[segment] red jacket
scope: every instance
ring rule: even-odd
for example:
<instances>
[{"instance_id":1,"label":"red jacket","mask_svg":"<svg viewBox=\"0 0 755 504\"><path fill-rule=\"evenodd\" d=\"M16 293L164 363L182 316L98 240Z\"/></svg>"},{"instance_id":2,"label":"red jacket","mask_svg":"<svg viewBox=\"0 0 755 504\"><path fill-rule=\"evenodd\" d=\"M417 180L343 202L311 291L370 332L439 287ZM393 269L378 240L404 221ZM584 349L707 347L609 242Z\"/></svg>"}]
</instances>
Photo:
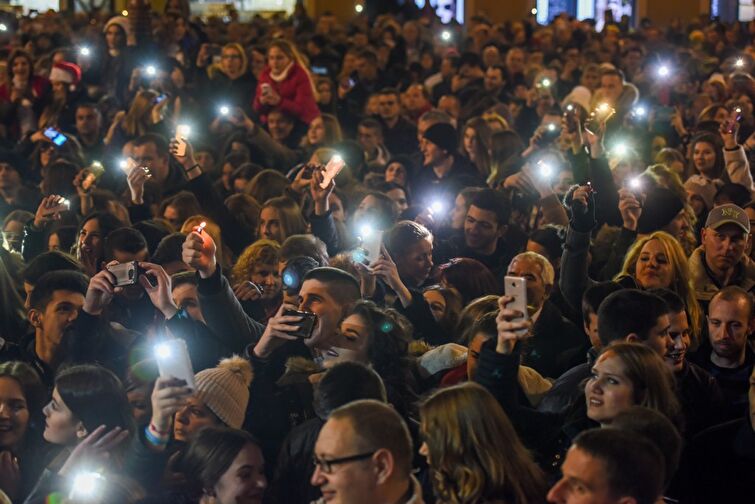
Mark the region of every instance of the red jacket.
<instances>
[{"instance_id":1,"label":"red jacket","mask_svg":"<svg viewBox=\"0 0 755 504\"><path fill-rule=\"evenodd\" d=\"M285 79L280 82L275 82L271 77L269 67L265 67L259 78L253 105L254 110L258 113L263 123L267 123L267 114L274 109L279 109L309 125L320 114L307 73L299 64L294 63ZM260 103L263 84L269 84L272 88L281 98L280 103L274 107Z\"/></svg>"}]
</instances>

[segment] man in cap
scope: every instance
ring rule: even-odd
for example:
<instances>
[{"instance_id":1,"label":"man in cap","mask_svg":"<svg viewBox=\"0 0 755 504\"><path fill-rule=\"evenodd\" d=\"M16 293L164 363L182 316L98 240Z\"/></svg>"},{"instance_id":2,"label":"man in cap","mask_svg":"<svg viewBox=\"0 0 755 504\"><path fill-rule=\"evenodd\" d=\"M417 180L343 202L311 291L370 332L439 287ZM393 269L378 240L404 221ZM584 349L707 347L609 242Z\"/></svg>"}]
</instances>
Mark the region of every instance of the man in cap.
<instances>
[{"instance_id":1,"label":"man in cap","mask_svg":"<svg viewBox=\"0 0 755 504\"><path fill-rule=\"evenodd\" d=\"M750 223L745 211L737 205L725 204L714 208L708 215L705 226L702 230L702 245L694 252L688 261L697 299L706 306L717 292L725 287L733 285L738 286L749 292L755 287L755 263L744 253L749 243Z\"/></svg>"},{"instance_id":2,"label":"man in cap","mask_svg":"<svg viewBox=\"0 0 755 504\"><path fill-rule=\"evenodd\" d=\"M420 146L423 158L423 167L415 177L411 187L416 188L415 195L415 200L422 204L430 205L435 200L439 198L451 205L457 193L463 188L469 186L483 186L484 182L479 174L458 151L458 137L456 129L451 124L437 123L428 128L423 134Z\"/></svg>"}]
</instances>

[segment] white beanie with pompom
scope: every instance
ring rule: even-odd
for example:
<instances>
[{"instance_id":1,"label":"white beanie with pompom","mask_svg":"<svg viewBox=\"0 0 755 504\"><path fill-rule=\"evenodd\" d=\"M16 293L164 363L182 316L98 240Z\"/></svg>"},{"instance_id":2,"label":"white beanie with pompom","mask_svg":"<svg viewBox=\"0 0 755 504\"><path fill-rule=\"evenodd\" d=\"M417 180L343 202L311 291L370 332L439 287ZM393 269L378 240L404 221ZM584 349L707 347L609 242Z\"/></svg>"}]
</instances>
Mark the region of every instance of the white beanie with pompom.
<instances>
[{"instance_id":1,"label":"white beanie with pompom","mask_svg":"<svg viewBox=\"0 0 755 504\"><path fill-rule=\"evenodd\" d=\"M242 426L245 416L250 394L249 388L253 378L253 372L251 364L247 359L235 355L231 357L221 360L217 367L203 370L195 374L196 390L196 395L226 426L238 429Z\"/></svg>"}]
</instances>

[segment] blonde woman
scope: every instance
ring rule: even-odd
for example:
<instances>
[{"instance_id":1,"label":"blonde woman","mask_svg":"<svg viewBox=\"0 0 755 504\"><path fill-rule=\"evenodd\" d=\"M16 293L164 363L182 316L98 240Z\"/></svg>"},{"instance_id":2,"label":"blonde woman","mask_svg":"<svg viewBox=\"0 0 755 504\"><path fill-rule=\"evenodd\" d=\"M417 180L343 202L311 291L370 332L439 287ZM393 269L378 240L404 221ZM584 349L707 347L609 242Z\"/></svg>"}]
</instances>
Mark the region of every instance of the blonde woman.
<instances>
[{"instance_id":1,"label":"blonde woman","mask_svg":"<svg viewBox=\"0 0 755 504\"><path fill-rule=\"evenodd\" d=\"M283 39L271 41L267 56L267 65L260 76L253 104L254 109L260 116L262 122L266 123L269 112L275 109L281 110L305 124L309 125L320 113L315 97L315 90L312 78L298 51L291 43Z\"/></svg>"},{"instance_id":2,"label":"blonde woman","mask_svg":"<svg viewBox=\"0 0 755 504\"><path fill-rule=\"evenodd\" d=\"M426 457L432 476L433 489L439 502L451 504L483 503L532 504L543 502L546 490L544 476L518 437L509 419L497 401L486 389L474 383L467 383L436 391L420 406L421 432L424 441L419 452Z\"/></svg>"},{"instance_id":3,"label":"blonde woman","mask_svg":"<svg viewBox=\"0 0 755 504\"><path fill-rule=\"evenodd\" d=\"M695 339L700 333L703 314L694 292L686 254L677 240L669 234L662 231L658 231L646 236L639 238L632 246L626 254L621 272L616 276L615 280L620 281L624 278L631 277L638 286L643 289L666 288L675 292L685 303L690 319L690 326ZM693 341L692 349L697 347L700 341Z\"/></svg>"},{"instance_id":4,"label":"blonde woman","mask_svg":"<svg viewBox=\"0 0 755 504\"><path fill-rule=\"evenodd\" d=\"M120 111L116 114L110 127L104 139L105 145L119 145L143 135L148 132L153 123L152 118L152 110L158 95L154 91L148 90L143 90L138 92L134 98L128 111Z\"/></svg>"}]
</instances>

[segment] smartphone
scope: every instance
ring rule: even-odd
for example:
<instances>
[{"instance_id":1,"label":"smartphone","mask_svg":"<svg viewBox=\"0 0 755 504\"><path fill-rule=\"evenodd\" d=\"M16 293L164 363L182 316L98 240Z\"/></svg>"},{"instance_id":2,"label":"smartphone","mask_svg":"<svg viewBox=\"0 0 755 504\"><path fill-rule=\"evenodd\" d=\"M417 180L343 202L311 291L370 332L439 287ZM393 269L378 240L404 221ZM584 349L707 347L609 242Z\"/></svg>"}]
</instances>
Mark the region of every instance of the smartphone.
<instances>
[{"instance_id":1,"label":"smartphone","mask_svg":"<svg viewBox=\"0 0 755 504\"><path fill-rule=\"evenodd\" d=\"M505 284L505 295L513 298L513 302L506 306L508 309L512 309L521 312L523 316L514 320L515 321L524 321L529 319L529 315L527 307L526 279L521 277L505 276L504 282ZM527 330L522 330L519 334L524 334Z\"/></svg>"},{"instance_id":2,"label":"smartphone","mask_svg":"<svg viewBox=\"0 0 755 504\"><path fill-rule=\"evenodd\" d=\"M176 338L163 341L159 343L155 346L155 355L160 376L180 379L186 382L186 386L192 389L196 388L194 377L194 373L186 343L183 339Z\"/></svg>"},{"instance_id":3,"label":"smartphone","mask_svg":"<svg viewBox=\"0 0 755 504\"><path fill-rule=\"evenodd\" d=\"M263 83L261 86L261 91L262 95L268 95L272 89L270 84L266 83Z\"/></svg>"},{"instance_id":4,"label":"smartphone","mask_svg":"<svg viewBox=\"0 0 755 504\"><path fill-rule=\"evenodd\" d=\"M167 95L165 94L161 94L155 98L155 104L158 104L164 101L167 97Z\"/></svg>"},{"instance_id":5,"label":"smartphone","mask_svg":"<svg viewBox=\"0 0 755 504\"><path fill-rule=\"evenodd\" d=\"M106 267L108 268L106 269L115 276L115 287L123 287L137 284L139 276L142 272L137 261L133 261Z\"/></svg>"},{"instance_id":6,"label":"smartphone","mask_svg":"<svg viewBox=\"0 0 755 504\"><path fill-rule=\"evenodd\" d=\"M53 142L56 146L60 147L68 141L68 137L53 127L49 127L44 130L44 135Z\"/></svg>"},{"instance_id":7,"label":"smartphone","mask_svg":"<svg viewBox=\"0 0 755 504\"><path fill-rule=\"evenodd\" d=\"M563 115L568 133L573 133L577 131L578 126L577 115L577 110L575 106L571 105L567 105L565 112L564 111Z\"/></svg>"},{"instance_id":8,"label":"smartphone","mask_svg":"<svg viewBox=\"0 0 755 504\"><path fill-rule=\"evenodd\" d=\"M317 315L313 313L289 309L285 309L283 313L284 316L298 316L302 319L298 322L289 322L288 325L294 325L298 327L296 331L288 333L294 336L303 339L310 339L312 336L317 319Z\"/></svg>"},{"instance_id":9,"label":"smartphone","mask_svg":"<svg viewBox=\"0 0 755 504\"><path fill-rule=\"evenodd\" d=\"M86 191L88 191L104 173L105 170L102 164L98 161L93 161L90 166L85 169L87 173L86 177L82 181L82 188Z\"/></svg>"},{"instance_id":10,"label":"smartphone","mask_svg":"<svg viewBox=\"0 0 755 504\"><path fill-rule=\"evenodd\" d=\"M326 67L316 66L312 66L311 69L314 74L319 75L326 75L328 74L328 70Z\"/></svg>"},{"instance_id":11,"label":"smartphone","mask_svg":"<svg viewBox=\"0 0 755 504\"><path fill-rule=\"evenodd\" d=\"M188 136L190 130L187 125L178 125L176 129L175 138L177 144L176 151L175 155L179 157L183 157L186 155L187 145L185 138Z\"/></svg>"},{"instance_id":12,"label":"smartphone","mask_svg":"<svg viewBox=\"0 0 755 504\"><path fill-rule=\"evenodd\" d=\"M323 180L320 185L323 189L327 188L333 179L338 175L345 165L345 161L340 157L342 156L334 155L329 161L325 168Z\"/></svg>"},{"instance_id":13,"label":"smartphone","mask_svg":"<svg viewBox=\"0 0 755 504\"><path fill-rule=\"evenodd\" d=\"M730 134L734 132L737 124L741 119L742 115L742 109L738 106L733 108L730 112L729 117L724 124L725 131Z\"/></svg>"},{"instance_id":14,"label":"smartphone","mask_svg":"<svg viewBox=\"0 0 755 504\"><path fill-rule=\"evenodd\" d=\"M380 256L383 231L372 230L368 233L363 233L364 236L360 236L361 242L361 247L364 252L364 259L367 264L374 263Z\"/></svg>"},{"instance_id":15,"label":"smartphone","mask_svg":"<svg viewBox=\"0 0 755 504\"><path fill-rule=\"evenodd\" d=\"M61 212L70 210L70 201L66 199L61 199L59 203L54 207L45 210L44 213L45 216L53 215Z\"/></svg>"}]
</instances>

